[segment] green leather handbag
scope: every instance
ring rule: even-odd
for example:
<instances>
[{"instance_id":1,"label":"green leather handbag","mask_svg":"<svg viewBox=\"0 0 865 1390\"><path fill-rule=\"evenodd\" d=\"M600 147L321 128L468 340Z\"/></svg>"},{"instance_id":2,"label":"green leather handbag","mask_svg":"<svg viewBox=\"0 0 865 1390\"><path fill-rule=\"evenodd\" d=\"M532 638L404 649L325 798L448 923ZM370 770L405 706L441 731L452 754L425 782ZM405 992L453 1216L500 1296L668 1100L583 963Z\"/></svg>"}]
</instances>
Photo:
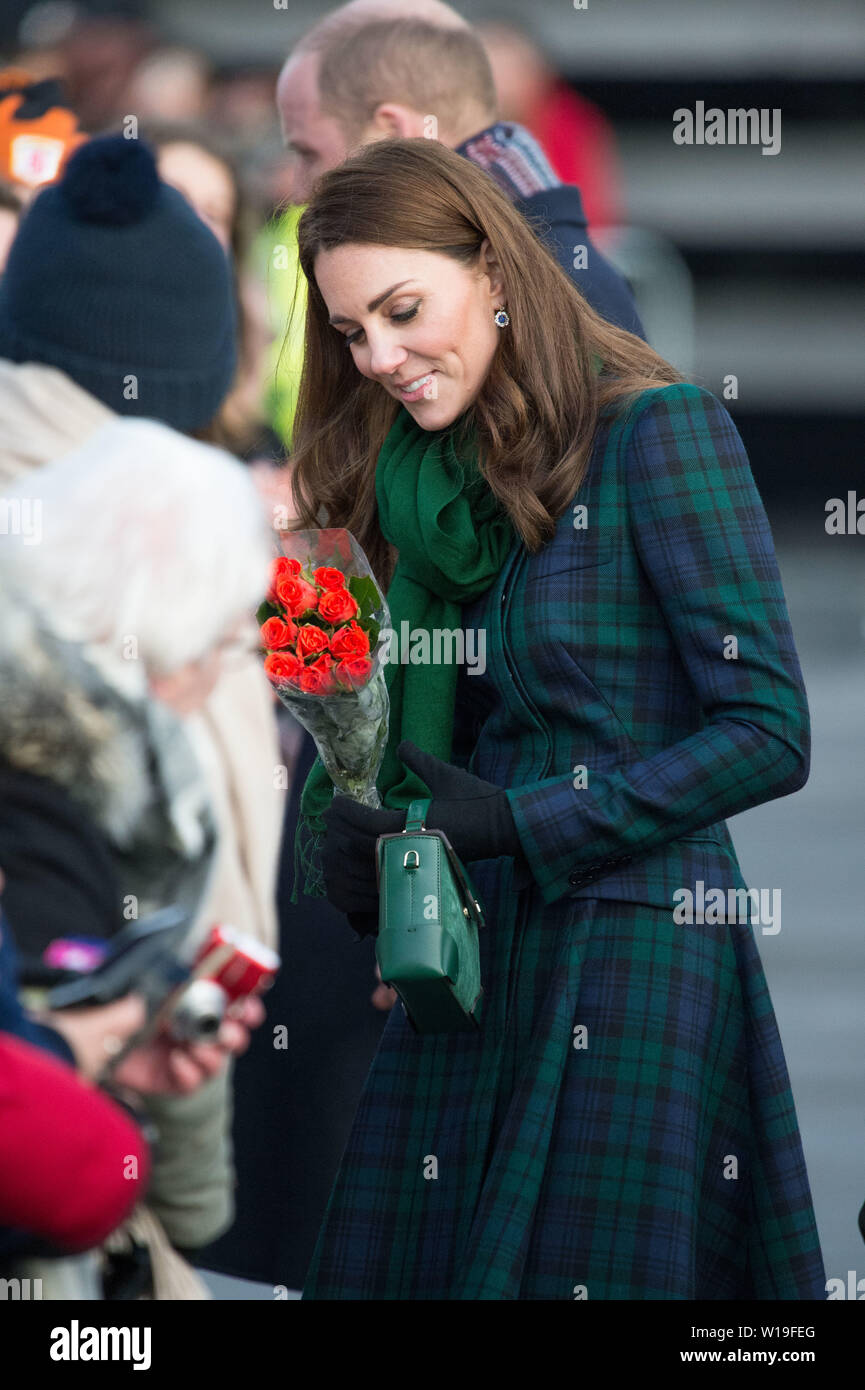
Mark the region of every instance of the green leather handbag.
<instances>
[{"instance_id":1,"label":"green leather handbag","mask_svg":"<svg viewBox=\"0 0 865 1390\"><path fill-rule=\"evenodd\" d=\"M424 1034L476 1031L479 1026L478 1007L481 995L478 929L484 925L483 914L467 873L443 831L426 829L424 824L431 798L420 798L409 804L404 831L379 836L376 843L376 867L379 892L379 928L375 949L383 981L396 989L415 1033Z\"/></svg>"}]
</instances>

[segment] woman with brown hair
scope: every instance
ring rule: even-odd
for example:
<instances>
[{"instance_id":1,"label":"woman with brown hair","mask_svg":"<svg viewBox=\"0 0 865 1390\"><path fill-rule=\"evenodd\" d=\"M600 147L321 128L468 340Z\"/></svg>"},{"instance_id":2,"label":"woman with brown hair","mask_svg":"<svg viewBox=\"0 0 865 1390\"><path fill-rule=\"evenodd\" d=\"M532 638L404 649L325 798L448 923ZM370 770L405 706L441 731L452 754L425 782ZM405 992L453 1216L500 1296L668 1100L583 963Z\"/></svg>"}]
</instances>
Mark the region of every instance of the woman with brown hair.
<instances>
[{"instance_id":1,"label":"woman with brown hair","mask_svg":"<svg viewBox=\"0 0 865 1390\"><path fill-rule=\"evenodd\" d=\"M386 666L392 725L378 784L384 806L374 811L337 795L319 763L304 786L301 830L324 832L321 860L328 898L363 930L376 929L375 837L400 829L413 796L432 796L427 827L443 830L469 869L487 918L479 939L484 993L477 1033L422 1036L394 1009L371 1069L304 1288L306 1299L807 1299L824 1297L824 1275L789 1078L754 938L753 911L724 818L803 786L809 768L808 708L766 517L734 422L713 395L688 383L641 340L600 320L489 177L433 140L382 140L322 178L299 226L300 261L310 287L293 474L301 526L346 525L363 545L387 591L394 632L460 628L484 634L485 670L417 662L416 651Z\"/></svg>"}]
</instances>

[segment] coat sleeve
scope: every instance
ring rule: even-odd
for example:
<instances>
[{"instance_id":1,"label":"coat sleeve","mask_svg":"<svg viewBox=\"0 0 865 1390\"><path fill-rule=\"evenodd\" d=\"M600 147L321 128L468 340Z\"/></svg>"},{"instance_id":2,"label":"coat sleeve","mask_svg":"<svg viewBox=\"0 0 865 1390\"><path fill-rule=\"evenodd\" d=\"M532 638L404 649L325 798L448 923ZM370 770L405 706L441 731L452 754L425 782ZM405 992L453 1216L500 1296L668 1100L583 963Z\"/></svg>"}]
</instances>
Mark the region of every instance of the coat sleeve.
<instances>
[{"instance_id":1,"label":"coat sleeve","mask_svg":"<svg viewBox=\"0 0 865 1390\"><path fill-rule=\"evenodd\" d=\"M587 788L574 789L570 772L506 790L524 852L546 903L560 898L577 884L600 877L636 856L761 803L797 790L808 778L810 748L808 708L768 522L740 436L723 404L703 389L683 383L653 391L630 432L625 461L631 536L682 663L681 679L690 681L704 714L704 725L689 737L611 772L591 774Z\"/></svg>"},{"instance_id":2,"label":"coat sleeve","mask_svg":"<svg viewBox=\"0 0 865 1390\"><path fill-rule=\"evenodd\" d=\"M227 1230L234 1218L234 1173L232 1140L232 1068L231 1064L192 1093L180 1095L152 1095L145 1098L146 1112L159 1134L152 1155L152 1177L146 1200L173 1245L189 1252L210 1243Z\"/></svg>"}]
</instances>

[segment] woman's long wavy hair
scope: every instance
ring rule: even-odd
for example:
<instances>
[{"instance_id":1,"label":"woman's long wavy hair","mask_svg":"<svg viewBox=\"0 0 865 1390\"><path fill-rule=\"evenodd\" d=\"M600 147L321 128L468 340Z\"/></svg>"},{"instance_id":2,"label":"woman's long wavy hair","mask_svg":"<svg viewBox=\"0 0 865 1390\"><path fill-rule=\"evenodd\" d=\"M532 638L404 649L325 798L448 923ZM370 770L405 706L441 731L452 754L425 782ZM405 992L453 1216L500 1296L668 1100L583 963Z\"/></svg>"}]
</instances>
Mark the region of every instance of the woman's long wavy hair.
<instances>
[{"instance_id":1,"label":"woman's long wavy hair","mask_svg":"<svg viewBox=\"0 0 865 1390\"><path fill-rule=\"evenodd\" d=\"M470 412L477 430L480 470L530 552L548 540L584 478L601 412L622 407L637 391L683 380L680 374L637 336L609 324L595 312L517 210L487 174L434 139L387 139L370 145L321 178L298 225L299 263L308 283L304 360L294 431L293 480L299 527L346 526L362 545L380 582L389 586L397 553L379 530L375 493L377 454L400 406L383 387L358 373L342 336L332 326L313 271L318 253L346 244L373 244L418 249L447 255L468 267L477 267L484 238L503 274L510 325L503 330L488 374Z\"/></svg>"}]
</instances>

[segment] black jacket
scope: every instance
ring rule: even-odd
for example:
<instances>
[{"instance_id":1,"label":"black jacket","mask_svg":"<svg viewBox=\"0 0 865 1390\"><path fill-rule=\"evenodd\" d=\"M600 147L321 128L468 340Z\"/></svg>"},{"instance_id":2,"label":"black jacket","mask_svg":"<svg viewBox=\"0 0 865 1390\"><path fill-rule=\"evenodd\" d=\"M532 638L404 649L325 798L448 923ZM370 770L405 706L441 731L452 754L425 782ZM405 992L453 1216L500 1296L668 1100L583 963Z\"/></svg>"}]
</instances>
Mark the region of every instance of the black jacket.
<instances>
[{"instance_id":1,"label":"black jacket","mask_svg":"<svg viewBox=\"0 0 865 1390\"><path fill-rule=\"evenodd\" d=\"M323 899L312 899L301 893L292 905L294 835L298 817L300 794L317 751L311 737L304 732L287 807L278 892L282 968L266 997L267 1021L254 1033L248 1052L235 1062L233 1143L237 1183L234 1227L205 1250L196 1252L196 1263L207 1269L295 1289L301 1288L359 1098L388 1015L375 1009L369 1001L376 984L374 937L357 941L345 917ZM286 1047L274 1047L274 1028L284 1026Z\"/></svg>"},{"instance_id":2,"label":"black jacket","mask_svg":"<svg viewBox=\"0 0 865 1390\"><path fill-rule=\"evenodd\" d=\"M2 915L16 938L19 976L24 984L50 984L64 977L64 972L46 966L41 956L52 939L73 937L110 938L124 925L121 889L110 844L79 802L48 778L15 769L0 761L0 867L4 876Z\"/></svg>"}]
</instances>

